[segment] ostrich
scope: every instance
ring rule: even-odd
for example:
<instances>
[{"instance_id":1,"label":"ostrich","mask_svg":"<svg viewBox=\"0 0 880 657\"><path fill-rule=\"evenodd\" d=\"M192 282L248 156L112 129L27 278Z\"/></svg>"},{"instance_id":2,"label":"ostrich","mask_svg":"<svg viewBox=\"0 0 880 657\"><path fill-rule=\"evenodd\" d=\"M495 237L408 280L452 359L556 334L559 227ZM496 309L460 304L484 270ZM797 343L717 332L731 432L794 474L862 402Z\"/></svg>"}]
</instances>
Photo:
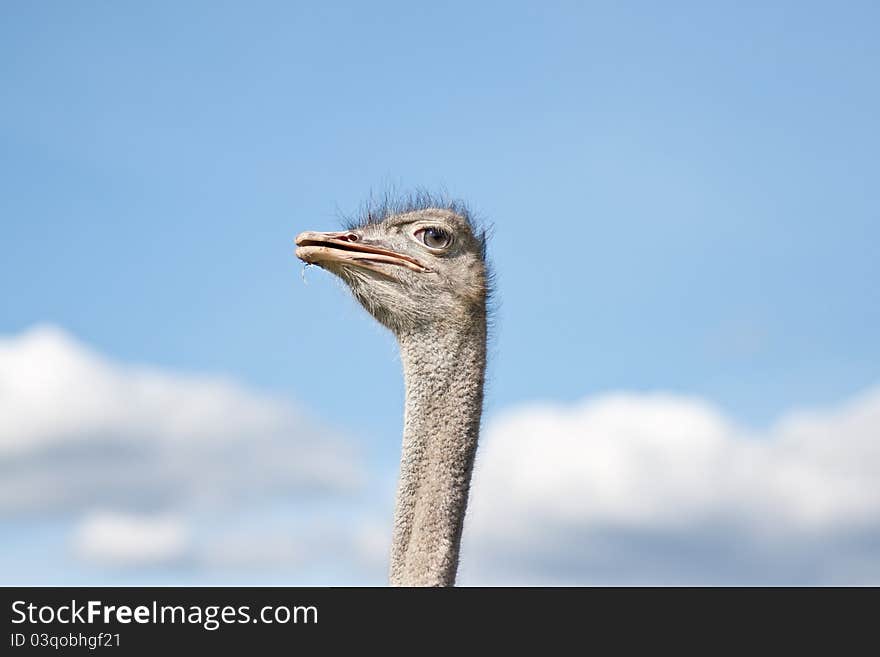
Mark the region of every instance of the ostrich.
<instances>
[{"instance_id":1,"label":"ostrich","mask_svg":"<svg viewBox=\"0 0 880 657\"><path fill-rule=\"evenodd\" d=\"M402 451L390 559L390 583L394 586L451 586L455 583L461 537L481 419L486 357L488 275L486 261L486 232L477 229L464 206L457 202L444 202L422 195L367 211L364 218L340 232L304 232L296 237L296 256L306 263L318 265L342 279L365 309L396 336L399 344L406 391Z\"/></svg>"}]
</instances>

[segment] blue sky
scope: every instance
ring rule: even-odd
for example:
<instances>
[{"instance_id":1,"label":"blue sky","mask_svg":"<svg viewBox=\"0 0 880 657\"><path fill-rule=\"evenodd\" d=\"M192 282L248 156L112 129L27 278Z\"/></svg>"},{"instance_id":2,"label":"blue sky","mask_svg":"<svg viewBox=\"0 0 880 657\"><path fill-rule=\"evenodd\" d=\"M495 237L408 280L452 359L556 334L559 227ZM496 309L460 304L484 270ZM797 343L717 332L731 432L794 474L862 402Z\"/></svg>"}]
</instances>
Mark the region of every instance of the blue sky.
<instances>
[{"instance_id":1,"label":"blue sky","mask_svg":"<svg viewBox=\"0 0 880 657\"><path fill-rule=\"evenodd\" d=\"M289 404L351 439L377 471L393 478L399 447L402 385L394 342L324 273L311 268L304 284L291 240L302 229L331 229L373 192L422 186L463 198L495 228L491 248L500 299L492 351L487 417L530 403L564 404L615 391L668 393L700 398L751 432L767 431L787 410L841 405L878 382L878 290L880 101L877 3L447 3L427 6L410 3L4 3L0 11L0 216L5 246L0 263L0 336L17 336L38 324L55 326L110 361L225 379ZM369 386L341 385L335 373L349 364L370 373ZM29 549L52 541L16 533Z\"/></svg>"}]
</instances>

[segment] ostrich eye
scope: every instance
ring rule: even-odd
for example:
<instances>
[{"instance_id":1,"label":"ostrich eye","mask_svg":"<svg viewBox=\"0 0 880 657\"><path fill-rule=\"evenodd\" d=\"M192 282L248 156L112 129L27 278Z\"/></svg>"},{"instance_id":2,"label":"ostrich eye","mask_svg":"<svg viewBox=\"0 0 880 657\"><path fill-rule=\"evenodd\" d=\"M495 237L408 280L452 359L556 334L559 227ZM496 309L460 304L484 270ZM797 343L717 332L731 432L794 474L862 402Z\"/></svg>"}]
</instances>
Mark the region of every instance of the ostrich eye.
<instances>
[{"instance_id":1,"label":"ostrich eye","mask_svg":"<svg viewBox=\"0 0 880 657\"><path fill-rule=\"evenodd\" d=\"M447 247L451 241L451 236L442 229L434 227L430 227L419 231L421 237L421 241L428 247L434 249L442 249Z\"/></svg>"}]
</instances>

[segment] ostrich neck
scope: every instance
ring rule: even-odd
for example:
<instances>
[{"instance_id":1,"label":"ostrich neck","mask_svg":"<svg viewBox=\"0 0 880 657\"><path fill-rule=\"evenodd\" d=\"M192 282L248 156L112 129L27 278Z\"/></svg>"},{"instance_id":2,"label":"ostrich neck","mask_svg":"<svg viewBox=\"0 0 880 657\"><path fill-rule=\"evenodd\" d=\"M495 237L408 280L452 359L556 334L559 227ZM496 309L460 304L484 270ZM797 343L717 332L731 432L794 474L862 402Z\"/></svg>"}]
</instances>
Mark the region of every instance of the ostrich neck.
<instances>
[{"instance_id":1,"label":"ostrich neck","mask_svg":"<svg viewBox=\"0 0 880 657\"><path fill-rule=\"evenodd\" d=\"M454 584L458 563L459 547L481 417L486 356L486 319L481 319L464 328L428 328L416 333L399 335L406 390L405 414L400 475L392 542L390 579L392 585L417 586L450 586Z\"/></svg>"}]
</instances>

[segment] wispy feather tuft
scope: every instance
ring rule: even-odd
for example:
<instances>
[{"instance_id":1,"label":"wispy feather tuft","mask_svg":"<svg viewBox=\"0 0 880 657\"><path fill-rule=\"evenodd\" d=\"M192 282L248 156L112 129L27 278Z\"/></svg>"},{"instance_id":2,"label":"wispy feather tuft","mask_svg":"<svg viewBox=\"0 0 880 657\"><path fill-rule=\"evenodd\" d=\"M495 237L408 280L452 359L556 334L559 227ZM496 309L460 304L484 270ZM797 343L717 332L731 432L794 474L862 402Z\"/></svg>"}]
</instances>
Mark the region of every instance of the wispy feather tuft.
<instances>
[{"instance_id":1,"label":"wispy feather tuft","mask_svg":"<svg viewBox=\"0 0 880 657\"><path fill-rule=\"evenodd\" d=\"M482 259L486 259L487 244L490 230L475 219L465 202L448 196L445 192L433 193L421 188L402 194L388 190L377 197L372 193L354 217L342 217L345 229L354 229L382 222L392 216L436 208L453 212L466 221L480 244Z\"/></svg>"}]
</instances>

